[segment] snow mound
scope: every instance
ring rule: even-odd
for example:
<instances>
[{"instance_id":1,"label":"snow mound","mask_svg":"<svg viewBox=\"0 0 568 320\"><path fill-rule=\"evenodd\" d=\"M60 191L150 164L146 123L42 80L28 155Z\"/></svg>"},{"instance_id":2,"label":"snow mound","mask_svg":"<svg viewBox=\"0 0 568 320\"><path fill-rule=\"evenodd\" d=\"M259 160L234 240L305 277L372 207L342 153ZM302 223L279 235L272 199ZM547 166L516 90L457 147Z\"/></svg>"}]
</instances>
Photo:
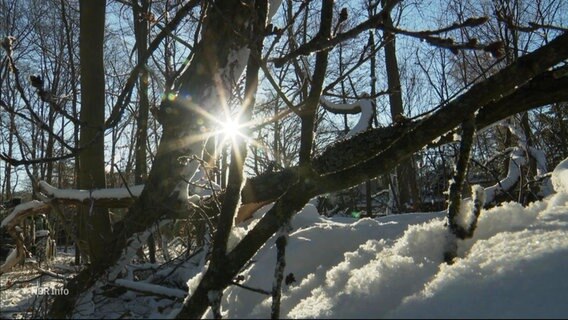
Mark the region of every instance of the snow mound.
<instances>
[{"instance_id":1,"label":"snow mound","mask_svg":"<svg viewBox=\"0 0 568 320\"><path fill-rule=\"evenodd\" d=\"M443 212L396 215L375 219L329 219L314 216L311 207L291 222L296 229L290 234L285 275L293 274L295 282L284 285L282 295L281 318L354 318L495 317L565 317L568 312L568 304L564 294L568 289L568 280L563 271L568 263L568 206L549 204L555 197L523 207L513 202L482 212L474 238L458 242L458 259L452 266L442 262L448 235ZM231 318L263 318L270 315L271 297L231 286L226 292L222 308L224 316ZM274 239L262 248L254 259L254 264L242 273L245 285L270 291L276 259Z\"/></svg>"},{"instance_id":2,"label":"snow mound","mask_svg":"<svg viewBox=\"0 0 568 320\"><path fill-rule=\"evenodd\" d=\"M559 193L568 193L568 159L564 159L560 164L559 163L552 173L552 178L551 178L553 186L555 191Z\"/></svg>"}]
</instances>

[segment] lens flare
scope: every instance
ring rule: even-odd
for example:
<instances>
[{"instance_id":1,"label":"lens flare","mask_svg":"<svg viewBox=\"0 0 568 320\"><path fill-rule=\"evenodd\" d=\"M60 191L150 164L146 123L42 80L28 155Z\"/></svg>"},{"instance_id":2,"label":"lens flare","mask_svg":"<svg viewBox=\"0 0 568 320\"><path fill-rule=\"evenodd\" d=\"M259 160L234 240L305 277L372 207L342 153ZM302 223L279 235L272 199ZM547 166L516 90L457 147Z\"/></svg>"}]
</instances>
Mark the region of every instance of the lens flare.
<instances>
[{"instance_id":1,"label":"lens flare","mask_svg":"<svg viewBox=\"0 0 568 320\"><path fill-rule=\"evenodd\" d=\"M240 130L240 126L241 127L239 123L231 119L221 123L221 132L224 136L225 139L233 139L242 134Z\"/></svg>"}]
</instances>

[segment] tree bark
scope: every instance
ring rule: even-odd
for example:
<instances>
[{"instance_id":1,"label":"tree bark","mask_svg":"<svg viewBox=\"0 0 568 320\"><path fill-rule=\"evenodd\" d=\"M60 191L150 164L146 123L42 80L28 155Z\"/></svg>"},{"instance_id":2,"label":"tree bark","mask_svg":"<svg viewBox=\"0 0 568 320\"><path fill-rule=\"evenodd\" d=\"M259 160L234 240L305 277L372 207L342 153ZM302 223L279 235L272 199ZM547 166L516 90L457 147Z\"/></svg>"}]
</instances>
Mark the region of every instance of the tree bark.
<instances>
[{"instance_id":1,"label":"tree bark","mask_svg":"<svg viewBox=\"0 0 568 320\"><path fill-rule=\"evenodd\" d=\"M119 256L127 237L137 232L144 230L161 217L183 209L186 205L187 191L183 189L184 182L190 179L198 166L193 166L193 172L188 171L185 162L193 162L192 156L200 157L204 144L202 131L207 129L211 120L207 115L219 115L223 109L219 107L226 103L222 98L230 96L233 84L229 79L222 79L228 74L222 74L221 69L229 64L230 55L245 46L242 35L246 32L247 15L250 14L249 7L239 2L216 1L213 5L206 19L201 42L196 46L194 58L181 76L177 84L178 97L164 100L160 108L159 119L163 126L163 134L144 191L130 210L123 223L118 226L118 240L120 244L114 254L115 260ZM229 65L226 72L231 72Z\"/></svg>"},{"instance_id":2,"label":"tree bark","mask_svg":"<svg viewBox=\"0 0 568 320\"><path fill-rule=\"evenodd\" d=\"M327 68L329 50L322 50L316 54L316 61L309 95L306 100L305 105L300 112L301 116L301 132L299 157L300 165L305 165L310 162L313 147L315 119L316 112L319 102ZM333 13L333 0L324 0L322 4L320 23L320 28L317 37L329 38L331 34L331 29Z\"/></svg>"},{"instance_id":3,"label":"tree bark","mask_svg":"<svg viewBox=\"0 0 568 320\"><path fill-rule=\"evenodd\" d=\"M106 1L80 0L80 47L81 69L81 108L80 119L83 124L80 131L80 146L85 149L79 155L80 170L78 179L80 187L87 190L106 187L105 177L104 142L104 134L103 130L105 118L105 85L103 51ZM104 269L108 255L108 248L112 240L110 221L107 210L82 206L81 215L86 223L81 235L88 245L80 249L83 253L87 250L93 269Z\"/></svg>"},{"instance_id":4,"label":"tree bark","mask_svg":"<svg viewBox=\"0 0 568 320\"><path fill-rule=\"evenodd\" d=\"M149 84L149 76L146 63L140 71L138 93L139 100L138 113L136 121L137 125L135 149L135 167L134 172L135 176L134 180L135 184L142 184L146 181L147 175L147 154L146 149L147 143L149 108L149 100L148 96ZM139 6L137 0L133 2L134 31L136 40L137 58L138 63L145 60L148 50L148 26L149 22L147 16L149 9L149 4L148 0L142 0ZM156 263L156 246L154 236L152 233L148 239L149 258L151 263Z\"/></svg>"},{"instance_id":5,"label":"tree bark","mask_svg":"<svg viewBox=\"0 0 568 320\"><path fill-rule=\"evenodd\" d=\"M376 54L374 54L376 47L373 31L369 31L369 48L370 52L374 52L370 58L370 71L371 93L371 97L373 97L373 104L374 108L373 113L373 121L375 124L375 126L378 126L377 112L376 107L376 99L374 98L376 95L376 83L377 79L376 74ZM366 209L368 217L373 217L372 179L365 182L366 202Z\"/></svg>"},{"instance_id":6,"label":"tree bark","mask_svg":"<svg viewBox=\"0 0 568 320\"><path fill-rule=\"evenodd\" d=\"M458 235L459 231L458 229L459 225L455 220L459 213L463 188L465 179L466 179L468 166L470 158L470 153L472 148L475 131L473 117L472 115L471 119L467 119L462 125L462 140L460 144L460 151L454 174L453 180L450 184L449 191L449 195L448 216L450 229L454 234Z\"/></svg>"},{"instance_id":7,"label":"tree bark","mask_svg":"<svg viewBox=\"0 0 568 320\"><path fill-rule=\"evenodd\" d=\"M384 32L385 40L385 60L388 83L389 99L391 111L391 115L393 123L397 123L397 118L404 117L405 114L403 105L399 69L396 54L396 46L395 35L387 31ZM396 181L398 205L399 214L405 212L416 207L419 202L419 195L415 169L412 157L400 163L396 170ZM385 12L384 19L384 23L387 28L393 26L393 22L389 12Z\"/></svg>"}]
</instances>

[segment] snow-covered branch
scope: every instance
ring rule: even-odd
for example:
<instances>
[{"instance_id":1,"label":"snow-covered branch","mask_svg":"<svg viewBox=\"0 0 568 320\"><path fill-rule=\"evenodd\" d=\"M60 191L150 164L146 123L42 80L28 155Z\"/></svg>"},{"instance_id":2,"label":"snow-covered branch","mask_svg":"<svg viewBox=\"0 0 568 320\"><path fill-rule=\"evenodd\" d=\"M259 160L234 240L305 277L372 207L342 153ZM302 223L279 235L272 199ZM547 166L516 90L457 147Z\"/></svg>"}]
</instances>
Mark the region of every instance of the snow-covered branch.
<instances>
[{"instance_id":1,"label":"snow-covered branch","mask_svg":"<svg viewBox=\"0 0 568 320\"><path fill-rule=\"evenodd\" d=\"M327 110L334 113L343 114L355 114L362 113L356 125L349 131L345 137L349 138L370 128L374 113L374 105L372 101L366 93L362 99L350 104L338 104L327 101L325 98L321 97L320 101L325 108Z\"/></svg>"},{"instance_id":2,"label":"snow-covered branch","mask_svg":"<svg viewBox=\"0 0 568 320\"><path fill-rule=\"evenodd\" d=\"M508 167L508 171L507 176L494 185L487 188L485 188L485 204L488 204L494 201L496 196L500 193L509 190L518 182L521 175L521 166L526 164L526 159L524 156L524 152L519 148L515 148L511 153Z\"/></svg>"},{"instance_id":3,"label":"snow-covered branch","mask_svg":"<svg viewBox=\"0 0 568 320\"><path fill-rule=\"evenodd\" d=\"M116 279L114 282L115 285L123 287L131 290L154 295L158 296L162 296L176 298L184 298L187 294L187 292L179 289L165 287L160 285L153 284L140 281L134 281L122 279Z\"/></svg>"},{"instance_id":4,"label":"snow-covered branch","mask_svg":"<svg viewBox=\"0 0 568 320\"><path fill-rule=\"evenodd\" d=\"M30 201L16 206L8 216L1 221L0 227L10 229L17 225L25 218L32 215L40 214L48 212L50 208L49 204L47 203L35 200Z\"/></svg>"},{"instance_id":5,"label":"snow-covered branch","mask_svg":"<svg viewBox=\"0 0 568 320\"><path fill-rule=\"evenodd\" d=\"M95 206L104 207L129 207L142 192L144 185L138 185L130 187L88 190L66 189L59 189L51 185L44 181L39 182L40 191L49 198L56 199L60 201L76 204L85 204L90 205L92 202Z\"/></svg>"}]
</instances>

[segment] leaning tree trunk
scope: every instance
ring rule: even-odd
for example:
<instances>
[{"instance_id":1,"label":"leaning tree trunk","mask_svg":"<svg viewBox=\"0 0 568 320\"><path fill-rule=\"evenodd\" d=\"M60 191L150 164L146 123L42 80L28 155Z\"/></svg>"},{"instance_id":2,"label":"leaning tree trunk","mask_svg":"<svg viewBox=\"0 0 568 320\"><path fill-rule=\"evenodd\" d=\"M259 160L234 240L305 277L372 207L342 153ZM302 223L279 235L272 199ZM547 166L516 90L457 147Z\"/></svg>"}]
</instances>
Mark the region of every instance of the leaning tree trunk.
<instances>
[{"instance_id":1,"label":"leaning tree trunk","mask_svg":"<svg viewBox=\"0 0 568 320\"><path fill-rule=\"evenodd\" d=\"M212 119L221 114L236 81L242 72L248 56L247 39L241 35L246 34L250 7L239 2L218 1L212 7L205 21L201 42L196 46L193 60L182 74L177 84L175 97L171 96L162 102L158 117L163 126L163 134L144 191L122 222L118 226L117 240L120 244L113 254L115 260L121 254L126 238L151 226L155 221L186 208L189 194L187 190L188 182L198 168L199 162L207 134L202 134L216 123ZM215 23L222 20L225 23Z\"/></svg>"}]
</instances>

